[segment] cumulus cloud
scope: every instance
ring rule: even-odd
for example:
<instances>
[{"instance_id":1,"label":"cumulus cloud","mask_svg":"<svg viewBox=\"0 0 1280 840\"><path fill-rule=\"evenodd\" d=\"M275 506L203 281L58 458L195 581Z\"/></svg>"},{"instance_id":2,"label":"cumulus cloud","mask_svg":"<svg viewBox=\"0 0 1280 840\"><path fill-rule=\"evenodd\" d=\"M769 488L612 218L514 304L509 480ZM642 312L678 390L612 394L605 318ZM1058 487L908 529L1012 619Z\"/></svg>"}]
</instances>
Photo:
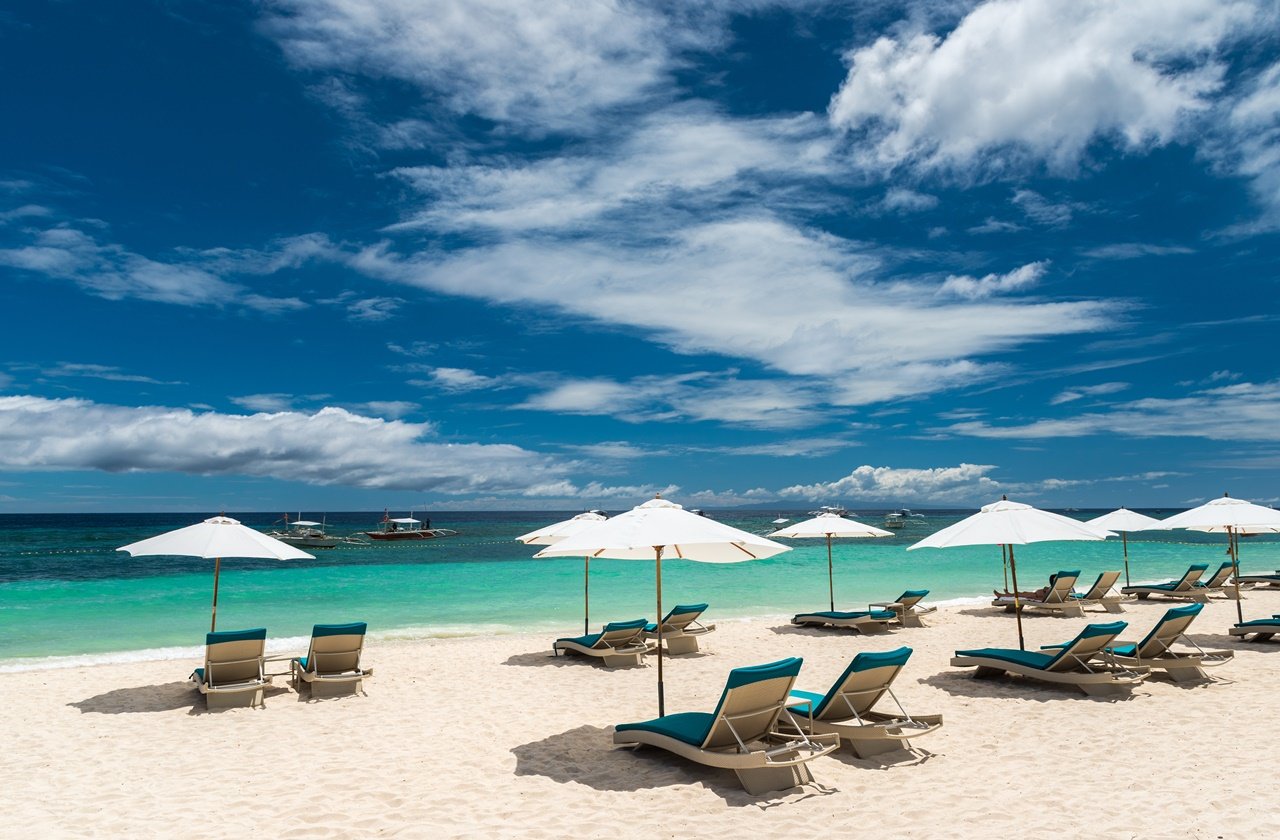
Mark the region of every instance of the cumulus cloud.
<instances>
[{"instance_id":1,"label":"cumulus cloud","mask_svg":"<svg viewBox=\"0 0 1280 840\"><path fill-rule=\"evenodd\" d=\"M566 478L567 466L550 457L512 445L441 442L435 438L433 425L368 417L331 407L311 413L292 411L238 415L154 406L124 407L74 399L54 400L31 396L0 397L0 470L100 470L108 472L176 472L203 475L258 476L317 484L396 490L431 491L449 494L506 493L517 495L577 495L580 489Z\"/></svg>"},{"instance_id":2,"label":"cumulus cloud","mask_svg":"<svg viewBox=\"0 0 1280 840\"><path fill-rule=\"evenodd\" d=\"M863 499L875 500L890 499L912 502L939 502L974 503L988 499L999 490L1000 484L988 475L996 467L963 463L958 466L917 469L861 465L844 477L829 482L795 485L780 489L777 494L785 498L799 498L811 502L838 499L858 500Z\"/></svg>"},{"instance_id":3,"label":"cumulus cloud","mask_svg":"<svg viewBox=\"0 0 1280 840\"><path fill-rule=\"evenodd\" d=\"M855 133L858 145L868 148L867 165L910 166L933 171L997 174L1040 161L1059 171L1072 171L1094 139L1104 138L1127 150L1142 150L1169 142L1179 135L1187 115L1203 111L1221 84L1223 65L1218 52L1259 14L1254 4L1240 0L1131 0L1122 4L1100 0L990 0L977 6L945 37L918 30L880 39L848 52L849 73L828 107L833 126Z\"/></svg>"},{"instance_id":4,"label":"cumulus cloud","mask_svg":"<svg viewBox=\"0 0 1280 840\"><path fill-rule=\"evenodd\" d=\"M989 274L979 278L963 275L949 276L938 290L939 295L949 295L970 300L985 298L997 294L1025 289L1035 285L1047 271L1048 260L1026 264L1005 274Z\"/></svg>"},{"instance_id":5,"label":"cumulus cloud","mask_svg":"<svg viewBox=\"0 0 1280 840\"><path fill-rule=\"evenodd\" d=\"M1113 434L1134 437L1189 437L1228 441L1280 441L1280 425L1275 421L1280 415L1280 379L1255 384L1244 382L1203 390L1181 398L1146 398L1117 404L1106 412L1092 412L1059 419L1042 419L1020 424L994 425L984 421L961 422L939 430L954 434L993 439L1025 439L1071 437Z\"/></svg>"}]
</instances>

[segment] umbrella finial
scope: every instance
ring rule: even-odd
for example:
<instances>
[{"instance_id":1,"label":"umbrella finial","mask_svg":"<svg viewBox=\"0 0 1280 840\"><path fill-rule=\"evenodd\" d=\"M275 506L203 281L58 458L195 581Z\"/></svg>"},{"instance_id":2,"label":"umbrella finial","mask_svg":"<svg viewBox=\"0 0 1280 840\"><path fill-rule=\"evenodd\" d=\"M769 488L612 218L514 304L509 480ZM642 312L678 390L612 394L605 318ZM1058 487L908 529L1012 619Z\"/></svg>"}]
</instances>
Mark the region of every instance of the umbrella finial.
<instances>
[{"instance_id":1,"label":"umbrella finial","mask_svg":"<svg viewBox=\"0 0 1280 840\"><path fill-rule=\"evenodd\" d=\"M660 499L661 497L661 493L659 492L655 492L655 494L654 498L656 499Z\"/></svg>"},{"instance_id":2,"label":"umbrella finial","mask_svg":"<svg viewBox=\"0 0 1280 840\"><path fill-rule=\"evenodd\" d=\"M1002 494L1002 501L1007 501L1007 494Z\"/></svg>"},{"instance_id":3,"label":"umbrella finial","mask_svg":"<svg viewBox=\"0 0 1280 840\"><path fill-rule=\"evenodd\" d=\"M1223 497L1225 498L1229 498L1229 492L1224 491Z\"/></svg>"}]
</instances>

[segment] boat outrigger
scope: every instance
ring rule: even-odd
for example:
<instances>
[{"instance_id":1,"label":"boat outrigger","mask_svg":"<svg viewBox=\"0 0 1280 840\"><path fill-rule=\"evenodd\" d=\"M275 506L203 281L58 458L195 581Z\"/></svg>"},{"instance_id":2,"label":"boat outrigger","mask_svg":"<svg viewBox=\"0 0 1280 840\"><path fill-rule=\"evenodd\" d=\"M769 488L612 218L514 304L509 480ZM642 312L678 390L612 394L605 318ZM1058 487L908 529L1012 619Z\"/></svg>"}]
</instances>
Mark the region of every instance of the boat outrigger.
<instances>
[{"instance_id":1,"label":"boat outrigger","mask_svg":"<svg viewBox=\"0 0 1280 840\"><path fill-rule=\"evenodd\" d=\"M425 540L455 535L459 532L450 529L436 528L431 528L429 518L425 523L412 517L396 518L390 518L386 512L380 523L380 530L362 532L371 539L378 541L398 541Z\"/></svg>"},{"instance_id":2,"label":"boat outrigger","mask_svg":"<svg viewBox=\"0 0 1280 840\"><path fill-rule=\"evenodd\" d=\"M326 533L324 523L299 518L291 522L286 513L283 518L284 530L268 532L268 536L295 547L317 549L331 549L343 544L365 545L364 541L356 538L332 536Z\"/></svg>"}]
</instances>

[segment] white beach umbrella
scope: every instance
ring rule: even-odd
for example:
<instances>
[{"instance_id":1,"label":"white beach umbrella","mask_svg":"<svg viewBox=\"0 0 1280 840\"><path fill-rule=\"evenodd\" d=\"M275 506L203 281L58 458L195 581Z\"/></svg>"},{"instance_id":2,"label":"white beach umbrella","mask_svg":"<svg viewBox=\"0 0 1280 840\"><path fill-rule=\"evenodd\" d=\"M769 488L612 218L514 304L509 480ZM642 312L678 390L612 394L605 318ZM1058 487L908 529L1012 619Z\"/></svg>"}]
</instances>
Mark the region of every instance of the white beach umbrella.
<instances>
[{"instance_id":1,"label":"white beach umbrella","mask_svg":"<svg viewBox=\"0 0 1280 840\"><path fill-rule=\"evenodd\" d=\"M525 544L552 545L606 520L606 516L592 512L587 512L519 536L515 539ZM584 635L590 632L589 627L589 568L590 556L584 554Z\"/></svg>"},{"instance_id":2,"label":"white beach umbrella","mask_svg":"<svg viewBox=\"0 0 1280 840\"><path fill-rule=\"evenodd\" d=\"M1088 524L1094 526L1117 532L1121 535L1124 561L1126 586L1131 584L1127 552L1127 532L1161 529L1165 527L1160 520L1132 511L1122 507L1107 514L1088 520Z\"/></svg>"},{"instance_id":3,"label":"white beach umbrella","mask_svg":"<svg viewBox=\"0 0 1280 840\"><path fill-rule=\"evenodd\" d=\"M686 511L679 505L659 497L566 538L537 553L536 557L569 557L584 556L631 560L653 560L655 564L655 582L658 636L658 698L659 716L665 714L662 644L662 561L664 554L682 559L713 563L730 563L765 558L790 550L787 546Z\"/></svg>"},{"instance_id":4,"label":"white beach umbrella","mask_svg":"<svg viewBox=\"0 0 1280 840\"><path fill-rule=\"evenodd\" d=\"M1161 527L1169 529L1182 528L1227 533L1229 550L1233 567L1238 620L1243 622L1243 613L1239 593L1239 582L1238 535L1253 533L1280 532L1280 511L1224 495L1197 507L1162 520Z\"/></svg>"},{"instance_id":5,"label":"white beach umbrella","mask_svg":"<svg viewBox=\"0 0 1280 840\"><path fill-rule=\"evenodd\" d=\"M1025 649L1021 620L1021 606L1017 592L1016 563L1013 546L1046 541L1101 540L1114 535L1109 531L1057 514L1037 509L1029 505L1010 501L1005 497L1000 501L982 507L978 513L926 537L908 548L912 550L929 547L938 548L979 545L1008 545L1008 558L1013 581L1014 605L1020 648Z\"/></svg>"},{"instance_id":6,"label":"white beach umbrella","mask_svg":"<svg viewBox=\"0 0 1280 840\"><path fill-rule=\"evenodd\" d=\"M221 558L253 558L282 560L315 559L312 555L243 525L237 520L223 516L217 516L199 523L136 542L115 550L128 552L132 556L189 556L215 560L211 632L216 629L216 615Z\"/></svg>"},{"instance_id":7,"label":"white beach umbrella","mask_svg":"<svg viewBox=\"0 0 1280 840\"><path fill-rule=\"evenodd\" d=\"M769 537L792 538L811 538L826 537L828 552L829 589L830 609L834 611L834 597L832 551L832 541L833 537L844 538L872 538L893 536L892 532L854 521L833 513L823 513L813 518L796 523L768 534Z\"/></svg>"}]
</instances>

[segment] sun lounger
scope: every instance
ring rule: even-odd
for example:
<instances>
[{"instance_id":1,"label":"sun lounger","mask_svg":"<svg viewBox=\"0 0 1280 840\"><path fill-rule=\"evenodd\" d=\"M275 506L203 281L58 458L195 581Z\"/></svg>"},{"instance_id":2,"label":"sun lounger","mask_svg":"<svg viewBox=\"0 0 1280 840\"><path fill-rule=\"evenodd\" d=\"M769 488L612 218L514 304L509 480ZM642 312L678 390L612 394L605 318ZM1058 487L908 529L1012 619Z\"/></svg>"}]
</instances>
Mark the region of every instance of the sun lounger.
<instances>
[{"instance_id":1,"label":"sun lounger","mask_svg":"<svg viewBox=\"0 0 1280 840\"><path fill-rule=\"evenodd\" d=\"M704 765L734 770L743 788L755 795L813 782L806 763L839 748L839 737L833 734L809 736L799 731L789 734L778 731L778 718L786 713L784 705L803 661L797 657L763 665L738 668L731 671L719 702L712 713L692 712L673 714L647 721L617 725L613 738L615 745L651 745Z\"/></svg>"},{"instance_id":2,"label":"sun lounger","mask_svg":"<svg viewBox=\"0 0 1280 840\"><path fill-rule=\"evenodd\" d=\"M888 623L896 618L895 613L889 610L846 611L826 611L798 614L793 617L792 623L799 626L826 626L854 629L864 634L888 632Z\"/></svg>"},{"instance_id":3,"label":"sun lounger","mask_svg":"<svg viewBox=\"0 0 1280 840\"><path fill-rule=\"evenodd\" d=\"M363 621L345 624L327 625L315 624L306 657L292 659L290 665L294 689L300 689L303 683L310 687L313 697L325 694L361 691L363 679L372 676L372 669L362 667L360 662L367 626Z\"/></svg>"},{"instance_id":4,"label":"sun lounger","mask_svg":"<svg viewBox=\"0 0 1280 840\"><path fill-rule=\"evenodd\" d=\"M1208 581L1197 581L1194 585L1197 589L1201 589L1208 595L1217 593L1234 600L1237 594L1234 587L1228 588L1227 583L1230 579L1234 567L1232 562L1226 561L1221 564L1219 568Z\"/></svg>"},{"instance_id":5,"label":"sun lounger","mask_svg":"<svg viewBox=\"0 0 1280 840\"><path fill-rule=\"evenodd\" d=\"M570 652L600 659L607 667L626 665L640 665L644 655L655 647L643 639L644 630L648 623L644 618L630 621L608 623L600 633L557 639L553 645L553 652L557 655L562 652Z\"/></svg>"},{"instance_id":6,"label":"sun lounger","mask_svg":"<svg viewBox=\"0 0 1280 840\"><path fill-rule=\"evenodd\" d=\"M904 627L921 627L925 626L919 616L936 611L936 607L920 605L920 601L929 594L929 590L907 590L896 601L872 603L868 605L868 610L888 610L894 613L896 622Z\"/></svg>"},{"instance_id":7,"label":"sun lounger","mask_svg":"<svg viewBox=\"0 0 1280 840\"><path fill-rule=\"evenodd\" d=\"M942 726L942 715L914 716L908 714L891 689L892 683L911 655L912 648L903 647L896 650L882 653L859 653L825 694L792 689L787 704L794 717L783 719L784 726L797 718L809 735L833 733L849 743L856 755L862 758L885 752L909 749L908 739L933 732ZM899 714L877 712L872 709L886 692L898 707Z\"/></svg>"},{"instance_id":8,"label":"sun lounger","mask_svg":"<svg viewBox=\"0 0 1280 840\"><path fill-rule=\"evenodd\" d=\"M697 620L708 607L706 603L687 605L678 605L672 609L662 621L661 640L670 654L682 654L696 652L699 648L698 638L715 630L715 625L704 625ZM658 636L658 624L650 623L645 626L643 635L645 639L657 640Z\"/></svg>"},{"instance_id":9,"label":"sun lounger","mask_svg":"<svg viewBox=\"0 0 1280 840\"><path fill-rule=\"evenodd\" d=\"M1123 695L1143 681L1150 672L1144 668L1112 669L1099 665L1090 668L1089 660L1112 644L1117 635L1127 627L1127 622L1120 621L1106 624L1090 624L1054 655L1013 649L991 648L957 651L950 664L954 667L977 667L975 678L992 678L1006 672L1047 682L1074 686L1090 695Z\"/></svg>"},{"instance_id":10,"label":"sun lounger","mask_svg":"<svg viewBox=\"0 0 1280 840\"><path fill-rule=\"evenodd\" d=\"M1280 569L1273 574L1257 574L1241 575L1238 581L1242 584L1252 584L1267 585L1274 588L1280 588Z\"/></svg>"},{"instance_id":11,"label":"sun lounger","mask_svg":"<svg viewBox=\"0 0 1280 840\"><path fill-rule=\"evenodd\" d=\"M1234 655L1232 651L1221 650L1205 651L1184 635L1189 626L1203 609L1203 604L1196 603L1170 609L1140 642L1116 642L1094 657L1104 656L1105 665L1124 668L1149 668L1167 673L1174 682L1204 681L1211 678L1203 668L1218 666L1232 659ZM1174 650L1173 645L1181 639L1194 650ZM1058 649L1062 645L1050 645L1041 649Z\"/></svg>"},{"instance_id":12,"label":"sun lounger","mask_svg":"<svg viewBox=\"0 0 1280 840\"><path fill-rule=\"evenodd\" d=\"M264 675L264 661L266 632L265 627L247 630L211 632L207 634L204 667L195 669L189 679L205 697L208 708L220 708L239 705L262 706L264 687L271 683L271 678Z\"/></svg>"},{"instance_id":13,"label":"sun lounger","mask_svg":"<svg viewBox=\"0 0 1280 840\"><path fill-rule=\"evenodd\" d=\"M1109 613L1120 613L1124 612L1122 604L1136 599L1135 595L1122 595L1115 592L1114 587L1120 576L1120 571L1105 571L1099 575L1095 582L1087 593L1072 595L1082 606L1101 606Z\"/></svg>"},{"instance_id":14,"label":"sun lounger","mask_svg":"<svg viewBox=\"0 0 1280 840\"><path fill-rule=\"evenodd\" d=\"M1268 641L1276 634L1280 634L1280 614L1267 619L1260 619L1242 622L1229 629L1229 635L1243 637L1253 636L1252 641Z\"/></svg>"},{"instance_id":15,"label":"sun lounger","mask_svg":"<svg viewBox=\"0 0 1280 840\"><path fill-rule=\"evenodd\" d=\"M1122 594L1136 594L1141 601L1152 595L1158 595L1175 598L1187 599L1202 603L1208 602L1208 593L1202 588L1197 588L1195 584L1207 569L1207 564L1192 564L1179 580L1164 583L1126 586L1121 590Z\"/></svg>"},{"instance_id":16,"label":"sun lounger","mask_svg":"<svg viewBox=\"0 0 1280 840\"><path fill-rule=\"evenodd\" d=\"M1073 571L1059 571L1053 578L1050 589L1041 600L1022 598L1016 599L1023 609L1044 609L1065 617L1084 617L1084 609L1079 600L1073 597L1075 584L1080 574L1079 570ZM1000 596L993 600L992 605L1002 607L1011 612L1015 607L1015 599L1011 596Z\"/></svg>"}]
</instances>

